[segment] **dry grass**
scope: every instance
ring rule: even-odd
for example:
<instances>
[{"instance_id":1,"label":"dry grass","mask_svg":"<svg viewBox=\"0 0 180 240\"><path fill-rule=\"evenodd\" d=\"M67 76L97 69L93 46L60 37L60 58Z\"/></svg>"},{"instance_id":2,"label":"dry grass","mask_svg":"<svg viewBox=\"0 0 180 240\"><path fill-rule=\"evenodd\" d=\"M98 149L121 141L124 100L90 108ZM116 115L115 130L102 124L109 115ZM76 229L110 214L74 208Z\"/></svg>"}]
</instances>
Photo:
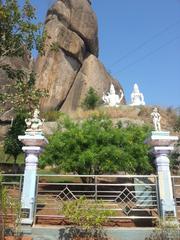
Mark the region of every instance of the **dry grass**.
<instances>
[{"instance_id":1,"label":"dry grass","mask_svg":"<svg viewBox=\"0 0 180 240\"><path fill-rule=\"evenodd\" d=\"M103 114L108 116L113 120L118 120L125 119L131 122L138 121L143 122L147 124L152 125L152 120L150 115L154 107L155 106L142 106L136 107L124 105L119 106L121 107L100 107L94 110L86 110L86 111L80 108L75 112L72 112L70 115L71 118L75 120L80 121L89 117L93 115L101 115ZM175 123L176 117L176 111L170 108L166 108L158 107L160 113L162 117L161 123L163 131L164 130L166 130L173 131L173 127Z\"/></svg>"}]
</instances>

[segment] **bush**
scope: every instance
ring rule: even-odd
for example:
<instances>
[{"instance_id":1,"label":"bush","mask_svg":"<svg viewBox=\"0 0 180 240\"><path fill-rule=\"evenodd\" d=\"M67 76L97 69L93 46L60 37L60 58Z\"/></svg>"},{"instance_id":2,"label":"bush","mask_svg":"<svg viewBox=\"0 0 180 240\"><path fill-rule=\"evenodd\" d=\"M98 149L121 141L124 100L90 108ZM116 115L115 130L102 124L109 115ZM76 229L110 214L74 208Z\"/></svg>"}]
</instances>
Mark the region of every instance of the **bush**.
<instances>
[{"instance_id":1,"label":"bush","mask_svg":"<svg viewBox=\"0 0 180 240\"><path fill-rule=\"evenodd\" d=\"M94 237L98 239L102 237L104 237L103 226L108 220L108 217L112 216L113 212L109 210L105 209L103 203L100 201L96 201L96 202L88 200L83 197L80 197L79 199L71 201L68 201L64 203L63 212L66 218L77 227L80 231L75 232L78 236L83 234L85 238L86 237Z\"/></svg>"},{"instance_id":2,"label":"bush","mask_svg":"<svg viewBox=\"0 0 180 240\"><path fill-rule=\"evenodd\" d=\"M91 87L90 87L88 91L82 104L82 107L86 109L86 110L90 110L90 109L92 110L96 108L100 103L100 99L95 90Z\"/></svg>"}]
</instances>

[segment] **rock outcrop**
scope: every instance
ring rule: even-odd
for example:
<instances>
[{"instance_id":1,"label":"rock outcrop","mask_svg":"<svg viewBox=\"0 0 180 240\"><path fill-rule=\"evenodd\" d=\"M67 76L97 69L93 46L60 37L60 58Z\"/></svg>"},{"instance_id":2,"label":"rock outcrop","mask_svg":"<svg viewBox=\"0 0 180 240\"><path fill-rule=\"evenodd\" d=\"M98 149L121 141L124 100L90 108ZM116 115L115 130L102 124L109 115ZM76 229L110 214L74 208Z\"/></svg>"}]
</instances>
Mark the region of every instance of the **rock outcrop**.
<instances>
[{"instance_id":1,"label":"rock outcrop","mask_svg":"<svg viewBox=\"0 0 180 240\"><path fill-rule=\"evenodd\" d=\"M102 93L109 89L110 83L113 83L117 93L119 90L119 83L110 76L107 72L105 68L100 62L97 58L97 57L91 54L85 59L81 68L78 73L72 86L66 99L66 100L62 106L61 110L64 112L70 112L76 110L80 104L83 100L89 88L92 87L96 90L99 96L102 96Z\"/></svg>"},{"instance_id":2,"label":"rock outcrop","mask_svg":"<svg viewBox=\"0 0 180 240\"><path fill-rule=\"evenodd\" d=\"M41 100L41 109L44 111L56 109L68 112L75 110L81 103L89 87L93 87L97 91L100 96L109 89L110 84L114 83L117 93L121 88L118 82L111 77L98 59L98 36L97 38L98 29L96 16L91 7L91 2L87 0L58 0L48 11L45 23L45 30L47 35L45 45L45 52L44 56L39 56L36 63L37 82L36 84L37 88L49 90L49 96Z\"/></svg>"}]
</instances>

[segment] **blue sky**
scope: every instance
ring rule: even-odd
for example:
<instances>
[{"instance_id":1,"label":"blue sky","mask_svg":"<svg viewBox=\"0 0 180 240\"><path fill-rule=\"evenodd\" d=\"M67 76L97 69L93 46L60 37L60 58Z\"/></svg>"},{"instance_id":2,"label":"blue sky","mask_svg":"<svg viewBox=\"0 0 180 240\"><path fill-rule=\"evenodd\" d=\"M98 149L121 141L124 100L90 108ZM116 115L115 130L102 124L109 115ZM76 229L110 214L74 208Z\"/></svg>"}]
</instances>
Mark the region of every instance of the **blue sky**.
<instances>
[{"instance_id":1,"label":"blue sky","mask_svg":"<svg viewBox=\"0 0 180 240\"><path fill-rule=\"evenodd\" d=\"M140 89L143 93L147 104L152 105L171 106L175 107L180 106L180 0L92 0L92 6L98 18L99 34L99 48L100 46L99 58L108 70L122 85L124 89L127 102L130 102L130 95L134 83L138 83ZM30 0L37 9L38 19L44 21L47 9L55 1L51 0Z\"/></svg>"}]
</instances>

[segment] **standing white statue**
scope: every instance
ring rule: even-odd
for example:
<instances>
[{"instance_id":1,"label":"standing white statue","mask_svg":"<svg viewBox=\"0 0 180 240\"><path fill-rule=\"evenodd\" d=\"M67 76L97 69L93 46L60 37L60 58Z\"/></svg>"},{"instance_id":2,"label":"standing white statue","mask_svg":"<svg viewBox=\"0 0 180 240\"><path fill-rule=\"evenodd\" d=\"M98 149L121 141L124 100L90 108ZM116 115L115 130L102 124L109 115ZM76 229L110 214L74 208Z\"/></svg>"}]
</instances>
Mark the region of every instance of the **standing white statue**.
<instances>
[{"instance_id":1,"label":"standing white statue","mask_svg":"<svg viewBox=\"0 0 180 240\"><path fill-rule=\"evenodd\" d=\"M154 108L152 114L151 112L151 117L152 117L155 130L156 131L161 131L161 126L160 122L161 120L161 116L159 112L158 114L158 109L156 108Z\"/></svg>"},{"instance_id":2,"label":"standing white statue","mask_svg":"<svg viewBox=\"0 0 180 240\"><path fill-rule=\"evenodd\" d=\"M131 94L131 103L130 105L134 106L145 105L144 98L144 97L142 93L140 93L138 85L135 83L133 88L133 92Z\"/></svg>"},{"instance_id":3,"label":"standing white statue","mask_svg":"<svg viewBox=\"0 0 180 240\"><path fill-rule=\"evenodd\" d=\"M122 90L120 88L120 97L117 93L116 95L115 89L113 84L111 84L110 89L109 93L108 91L107 94L103 93L103 95L102 99L105 104L112 107L119 106L119 105L121 102L124 96L124 94Z\"/></svg>"}]
</instances>

